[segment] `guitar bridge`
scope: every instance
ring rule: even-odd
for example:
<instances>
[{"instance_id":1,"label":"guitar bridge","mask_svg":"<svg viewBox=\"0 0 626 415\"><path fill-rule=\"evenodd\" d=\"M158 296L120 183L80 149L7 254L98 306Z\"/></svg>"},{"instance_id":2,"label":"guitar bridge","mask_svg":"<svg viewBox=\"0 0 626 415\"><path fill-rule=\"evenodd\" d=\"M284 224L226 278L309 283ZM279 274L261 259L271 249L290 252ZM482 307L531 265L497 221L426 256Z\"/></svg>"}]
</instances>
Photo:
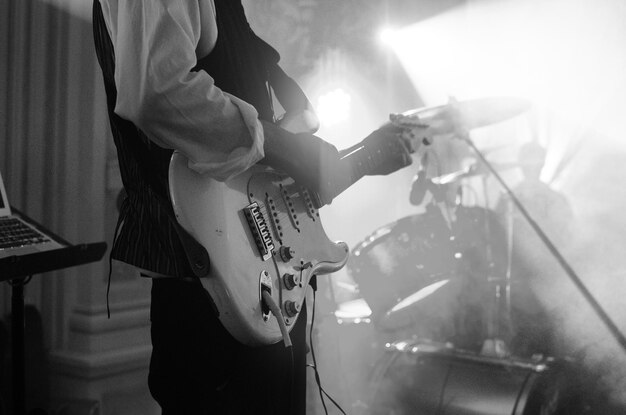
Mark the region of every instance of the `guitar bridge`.
<instances>
[{"instance_id":1,"label":"guitar bridge","mask_svg":"<svg viewBox=\"0 0 626 415\"><path fill-rule=\"evenodd\" d=\"M275 247L273 241L269 228L257 202L254 202L243 209L258 250L264 262L265 261L271 258Z\"/></svg>"}]
</instances>

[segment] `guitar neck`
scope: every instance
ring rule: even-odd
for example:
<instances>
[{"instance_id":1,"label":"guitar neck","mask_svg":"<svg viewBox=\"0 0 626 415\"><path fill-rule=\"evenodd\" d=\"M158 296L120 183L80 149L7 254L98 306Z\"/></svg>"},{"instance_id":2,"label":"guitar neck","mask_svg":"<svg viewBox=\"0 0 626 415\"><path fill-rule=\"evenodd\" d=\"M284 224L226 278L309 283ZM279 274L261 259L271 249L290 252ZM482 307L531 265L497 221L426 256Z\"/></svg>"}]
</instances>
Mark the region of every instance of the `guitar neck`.
<instances>
[{"instance_id":1,"label":"guitar neck","mask_svg":"<svg viewBox=\"0 0 626 415\"><path fill-rule=\"evenodd\" d=\"M363 177L373 171L374 165L374 160L372 155L365 147L365 146L360 143L344 151L344 153L341 158L341 162L345 163L345 167L350 179L345 189L355 183Z\"/></svg>"},{"instance_id":2,"label":"guitar neck","mask_svg":"<svg viewBox=\"0 0 626 415\"><path fill-rule=\"evenodd\" d=\"M384 149L378 149L376 155L372 154L363 144L360 143L342 151L341 159L343 174L339 177L334 177L333 198L337 196L347 189L363 177L375 171L378 163L381 158L386 156Z\"/></svg>"}]
</instances>

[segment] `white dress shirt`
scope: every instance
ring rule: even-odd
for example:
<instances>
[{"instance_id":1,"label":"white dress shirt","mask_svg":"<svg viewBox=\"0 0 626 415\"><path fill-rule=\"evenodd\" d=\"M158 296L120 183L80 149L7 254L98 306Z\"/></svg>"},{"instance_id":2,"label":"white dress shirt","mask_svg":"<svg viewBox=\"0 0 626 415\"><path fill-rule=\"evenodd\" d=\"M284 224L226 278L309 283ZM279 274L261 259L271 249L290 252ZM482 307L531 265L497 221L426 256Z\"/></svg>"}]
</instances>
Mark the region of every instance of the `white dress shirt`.
<instances>
[{"instance_id":1,"label":"white dress shirt","mask_svg":"<svg viewBox=\"0 0 626 415\"><path fill-rule=\"evenodd\" d=\"M190 168L220 180L226 180L244 171L263 157L263 129L253 106L219 89L205 71L191 72L198 60L211 52L217 40L214 0L100 0L104 17L115 52L115 81L118 92L115 113L137 125L149 138L162 147L178 150L188 158Z\"/></svg>"}]
</instances>

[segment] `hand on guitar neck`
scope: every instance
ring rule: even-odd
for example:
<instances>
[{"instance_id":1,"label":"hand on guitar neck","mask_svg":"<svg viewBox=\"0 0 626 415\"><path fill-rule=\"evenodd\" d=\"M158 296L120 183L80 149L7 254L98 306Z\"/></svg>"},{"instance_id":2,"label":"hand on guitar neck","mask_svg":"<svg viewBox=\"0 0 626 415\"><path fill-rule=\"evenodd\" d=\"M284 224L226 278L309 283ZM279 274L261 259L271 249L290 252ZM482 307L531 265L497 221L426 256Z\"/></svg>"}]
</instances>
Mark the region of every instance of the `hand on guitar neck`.
<instances>
[{"instance_id":1,"label":"hand on guitar neck","mask_svg":"<svg viewBox=\"0 0 626 415\"><path fill-rule=\"evenodd\" d=\"M331 144L312 134L290 132L271 123L264 123L265 139L265 158L262 162L277 170L282 171L319 196L319 207L330 203L333 199L365 175L387 175L412 164L411 155L412 151L410 141L402 134L403 129L389 123L374 131L363 140L351 147L340 152Z\"/></svg>"},{"instance_id":2,"label":"hand on guitar neck","mask_svg":"<svg viewBox=\"0 0 626 415\"><path fill-rule=\"evenodd\" d=\"M355 181L365 175L387 175L412 164L412 159L410 155L414 152L411 142L403 133L404 129L389 123L374 131L359 143L347 149L341 151L342 160L349 160L358 170L352 176L358 176Z\"/></svg>"}]
</instances>

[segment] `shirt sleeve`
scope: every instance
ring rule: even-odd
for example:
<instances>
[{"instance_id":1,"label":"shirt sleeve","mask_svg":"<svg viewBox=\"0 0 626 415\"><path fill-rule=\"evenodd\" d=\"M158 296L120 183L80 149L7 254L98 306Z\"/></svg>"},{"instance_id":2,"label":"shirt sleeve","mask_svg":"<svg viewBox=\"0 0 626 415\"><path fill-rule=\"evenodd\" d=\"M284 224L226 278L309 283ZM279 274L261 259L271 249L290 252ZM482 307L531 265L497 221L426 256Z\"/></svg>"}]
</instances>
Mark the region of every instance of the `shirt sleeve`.
<instances>
[{"instance_id":1,"label":"shirt sleeve","mask_svg":"<svg viewBox=\"0 0 626 415\"><path fill-rule=\"evenodd\" d=\"M118 115L135 123L149 138L162 147L178 150L189 159L189 167L200 173L207 174L219 180L226 180L244 171L263 157L264 136L257 112L253 106L219 89L205 71L190 71L197 63L196 50L201 34L201 20L199 0L121 0L117 2L102 0L103 6L114 46L116 63L115 78L118 93L115 111Z\"/></svg>"}]
</instances>

